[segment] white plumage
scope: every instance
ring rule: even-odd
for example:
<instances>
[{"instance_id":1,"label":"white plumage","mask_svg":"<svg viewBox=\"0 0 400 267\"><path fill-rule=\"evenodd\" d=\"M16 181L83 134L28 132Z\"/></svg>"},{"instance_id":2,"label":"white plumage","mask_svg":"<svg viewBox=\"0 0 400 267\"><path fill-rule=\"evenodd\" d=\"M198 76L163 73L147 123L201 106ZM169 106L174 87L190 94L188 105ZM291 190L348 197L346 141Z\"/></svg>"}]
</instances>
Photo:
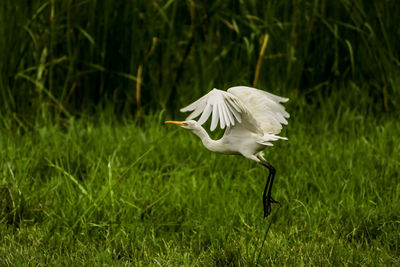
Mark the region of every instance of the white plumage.
<instances>
[{"instance_id":1,"label":"white plumage","mask_svg":"<svg viewBox=\"0 0 400 267\"><path fill-rule=\"evenodd\" d=\"M281 97L261 90L245 86L237 86L224 91L218 89L214 89L196 101L186 107L181 109L181 112L192 112L185 121L180 122L174 121L167 121L166 123L178 125L195 133L202 141L205 147L210 150L215 152L227 154L240 154L267 167L270 171L263 196L264 210L264 216L268 216L271 210L271 203L276 203L271 196L271 189L275 173L275 169L265 160L263 153L263 149L267 146L272 146L271 142L279 139L283 139L287 140L287 138L278 136L282 129L282 124L286 125L290 114L285 111L284 106L280 104L288 101L288 98ZM212 140L202 125L208 120L211 115L211 122L210 131L215 130L219 122L221 128L226 129L222 138L218 140ZM192 120L200 116L199 121Z\"/></svg>"},{"instance_id":2,"label":"white plumage","mask_svg":"<svg viewBox=\"0 0 400 267\"><path fill-rule=\"evenodd\" d=\"M226 126L228 129L234 126L238 123L243 123L244 127L253 132L259 134L278 134L282 128L282 124L288 124L286 118L289 118L289 114L286 112L284 107L280 103L288 102L288 98L284 98L261 90L245 86L236 86L224 91L218 89L214 89L193 103L180 110L181 112L194 111L185 119L191 120L202 114L198 122L200 125L204 124L212 113L211 131L215 130L219 122L222 129Z\"/></svg>"}]
</instances>

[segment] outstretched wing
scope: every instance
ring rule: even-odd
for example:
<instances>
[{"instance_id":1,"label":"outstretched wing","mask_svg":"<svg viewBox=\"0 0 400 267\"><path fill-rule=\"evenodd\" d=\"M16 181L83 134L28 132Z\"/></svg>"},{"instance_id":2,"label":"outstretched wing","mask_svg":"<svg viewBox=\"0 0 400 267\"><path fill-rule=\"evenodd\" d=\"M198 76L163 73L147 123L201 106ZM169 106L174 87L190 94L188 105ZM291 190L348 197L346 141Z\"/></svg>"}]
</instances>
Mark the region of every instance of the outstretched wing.
<instances>
[{"instance_id":1,"label":"outstretched wing","mask_svg":"<svg viewBox=\"0 0 400 267\"><path fill-rule=\"evenodd\" d=\"M182 112L193 111L187 118L188 121L195 118L202 114L198 122L201 125L205 123L212 114L212 118L210 130L213 131L217 126L219 121L221 129L232 127L239 123L249 130L256 133L263 134L260 127L247 108L236 96L228 92L216 89L214 89L193 103L180 110Z\"/></svg>"},{"instance_id":2,"label":"outstretched wing","mask_svg":"<svg viewBox=\"0 0 400 267\"><path fill-rule=\"evenodd\" d=\"M261 128L263 133L270 134L278 134L282 128L282 124L286 124L288 123L286 119L290 117L289 113L286 112L284 106L280 104L288 101L289 99L278 96L261 90L245 86L237 86L237 87L228 88L227 92L237 97L247 107L248 111L252 114L253 118L257 121Z\"/></svg>"}]
</instances>

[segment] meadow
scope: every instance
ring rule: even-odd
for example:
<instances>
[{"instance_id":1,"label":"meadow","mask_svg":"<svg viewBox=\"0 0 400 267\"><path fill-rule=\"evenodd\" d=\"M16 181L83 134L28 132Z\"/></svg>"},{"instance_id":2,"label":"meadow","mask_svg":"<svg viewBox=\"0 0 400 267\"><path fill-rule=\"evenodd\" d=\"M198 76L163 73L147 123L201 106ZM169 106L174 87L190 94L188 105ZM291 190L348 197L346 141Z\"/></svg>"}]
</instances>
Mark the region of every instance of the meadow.
<instances>
[{"instance_id":1,"label":"meadow","mask_svg":"<svg viewBox=\"0 0 400 267\"><path fill-rule=\"evenodd\" d=\"M361 115L349 106L337 109L333 104L312 116L306 114L309 110L301 110L301 99L294 98L291 105L292 119L284 133L290 140L278 142L266 151L267 158L278 170L273 192L281 207L275 205L271 217L263 219L261 196L266 177L265 169L239 156L217 155L206 150L195 136L183 130L165 126L162 121L168 118L163 112L145 116L140 126L135 120L115 123L111 118L104 117L100 121L70 120L64 125L43 125L28 133L3 131L1 136L2 178L2 208L0 253L1 265L46 265L50 264L73 265L124 264L173 266L182 265L209 266L221 265L361 265L398 265L400 240L399 221L400 197L399 177L400 123L396 119ZM264 234L270 222L272 224L264 245L261 250Z\"/></svg>"},{"instance_id":2,"label":"meadow","mask_svg":"<svg viewBox=\"0 0 400 267\"><path fill-rule=\"evenodd\" d=\"M0 34L9 38L0 38L0 114L0 266L82 266L86 265L187 266L400 266L400 119L399 105L400 95L399 32L396 26L397 1L338 1L334 2L314 1L232 1L230 5L223 1L144 1L118 2L105 0L37 1L30 2L5 0L0 6ZM265 150L266 157L277 171L272 194L281 205L273 205L271 217L263 218L262 195L267 175L266 169L241 157L216 154L205 149L197 137L183 129L164 124L165 120L186 118L177 111L214 87L224 89L237 84L250 85L290 98L286 106L291 117L281 133L289 141L280 141ZM212 135L217 139L221 132Z\"/></svg>"}]
</instances>

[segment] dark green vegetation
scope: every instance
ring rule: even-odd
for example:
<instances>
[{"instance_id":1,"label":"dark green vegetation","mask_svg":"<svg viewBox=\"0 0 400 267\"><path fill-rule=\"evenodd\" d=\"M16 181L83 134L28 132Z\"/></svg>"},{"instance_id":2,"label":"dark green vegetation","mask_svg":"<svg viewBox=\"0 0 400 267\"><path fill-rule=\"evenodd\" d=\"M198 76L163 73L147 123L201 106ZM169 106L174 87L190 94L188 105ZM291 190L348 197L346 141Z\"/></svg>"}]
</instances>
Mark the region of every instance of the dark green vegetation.
<instances>
[{"instance_id":1,"label":"dark green vegetation","mask_svg":"<svg viewBox=\"0 0 400 267\"><path fill-rule=\"evenodd\" d=\"M319 91L329 92L345 87L348 81L353 81L371 96L376 101L379 111L383 106L388 112L394 104L393 95L399 96L398 84L399 50L400 35L396 14L400 14L400 6L397 1L352 1L348 0L334 1L242 1L212 1L208 4L198 1L147 1L82 0L48 1L3 0L0 6L0 97L3 103L1 109L19 115L28 113L34 115L50 112L57 115L70 116L98 109L112 101L114 112L128 114L137 109L138 102L149 109L174 109L182 103L186 103L213 87L221 88L239 84L252 84L262 44L267 33L269 37L265 53L262 58L258 86L287 95L297 90L301 93ZM135 87L139 76L142 82L139 90Z\"/></svg>"},{"instance_id":2,"label":"dark green vegetation","mask_svg":"<svg viewBox=\"0 0 400 267\"><path fill-rule=\"evenodd\" d=\"M362 265L400 265L400 115L399 109L400 91L398 5L396 1L250 1L238 2L211 1L207 4L195 1L113 1L109 0L39 1L5 0L0 3L0 111L2 115L0 124L0 265L71 265L128 264L180 266L250 265ZM240 157L214 154L204 149L198 139L182 129L162 124L165 119L185 117L174 112L213 87L225 89L231 85L253 85L257 71L257 62L261 62L257 87L292 98L286 107L292 116L282 135L290 138L266 150L267 159L278 169L272 195L283 204L280 209L275 204L271 218L263 219L261 196L267 176L266 169ZM272 220L272 227L262 248L262 242L267 226ZM266 35L268 39L265 54L261 53Z\"/></svg>"}]
</instances>

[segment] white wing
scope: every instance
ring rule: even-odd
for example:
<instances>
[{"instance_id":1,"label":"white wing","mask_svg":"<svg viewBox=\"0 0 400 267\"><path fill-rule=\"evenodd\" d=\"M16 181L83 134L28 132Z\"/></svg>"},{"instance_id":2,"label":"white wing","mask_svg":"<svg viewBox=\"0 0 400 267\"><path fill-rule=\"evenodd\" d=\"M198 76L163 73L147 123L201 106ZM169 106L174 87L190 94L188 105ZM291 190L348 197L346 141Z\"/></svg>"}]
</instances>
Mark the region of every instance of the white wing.
<instances>
[{"instance_id":1,"label":"white wing","mask_svg":"<svg viewBox=\"0 0 400 267\"><path fill-rule=\"evenodd\" d=\"M223 90L213 89L207 94L188 106L180 110L181 112L194 111L187 117L187 121L195 118L202 114L198 122L201 125L205 123L212 114L211 131L215 130L219 121L221 129L232 127L239 123L249 130L259 134L263 134L260 126L250 113L246 106L234 95L229 92L221 91Z\"/></svg>"},{"instance_id":2,"label":"white wing","mask_svg":"<svg viewBox=\"0 0 400 267\"><path fill-rule=\"evenodd\" d=\"M286 124L289 122L285 119L291 117L285 110L284 106L280 104L288 101L289 99L274 95L270 93L264 91L249 87L243 86L228 88L227 92L237 97L247 108L253 117L258 123L262 129L263 133L274 134L278 134L282 128L282 124Z\"/></svg>"}]
</instances>

